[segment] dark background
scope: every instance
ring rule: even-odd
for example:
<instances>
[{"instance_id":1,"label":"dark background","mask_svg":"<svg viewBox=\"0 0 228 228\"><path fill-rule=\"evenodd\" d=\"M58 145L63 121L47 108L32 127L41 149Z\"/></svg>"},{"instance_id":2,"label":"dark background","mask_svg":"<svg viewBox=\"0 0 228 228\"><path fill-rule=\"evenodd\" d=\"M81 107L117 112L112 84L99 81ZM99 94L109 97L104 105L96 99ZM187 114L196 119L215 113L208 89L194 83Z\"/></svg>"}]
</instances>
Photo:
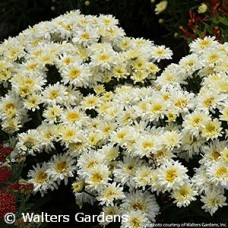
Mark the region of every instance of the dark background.
<instances>
[{"instance_id":1,"label":"dark background","mask_svg":"<svg viewBox=\"0 0 228 228\"><path fill-rule=\"evenodd\" d=\"M155 3L153 3L149 0L92 0L88 1L84 0L0 0L0 41L2 41L10 36L15 36L20 32L27 28L41 21L49 20L73 9L79 9L84 14L90 14L94 15L105 14L113 14L118 20L119 18L120 25L125 31L128 36L137 37L141 37L152 40L157 44L163 44L172 49L174 53L173 61L176 62L187 52L187 47L186 42L182 39L174 38L173 34L169 34L169 33L164 26L158 23L159 17L155 15L154 10Z\"/></svg>"}]
</instances>

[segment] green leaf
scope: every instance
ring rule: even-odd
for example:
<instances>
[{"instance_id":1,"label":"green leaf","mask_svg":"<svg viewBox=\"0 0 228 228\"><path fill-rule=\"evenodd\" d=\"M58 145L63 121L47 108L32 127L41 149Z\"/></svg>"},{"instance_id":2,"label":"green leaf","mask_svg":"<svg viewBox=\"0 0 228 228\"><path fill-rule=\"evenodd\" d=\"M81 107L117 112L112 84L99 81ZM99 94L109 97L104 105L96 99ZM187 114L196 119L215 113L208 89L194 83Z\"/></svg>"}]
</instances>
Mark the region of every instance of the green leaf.
<instances>
[{"instance_id":1,"label":"green leaf","mask_svg":"<svg viewBox=\"0 0 228 228\"><path fill-rule=\"evenodd\" d=\"M203 23L206 31L211 34L212 30L212 26L210 24L204 23Z\"/></svg>"},{"instance_id":2,"label":"green leaf","mask_svg":"<svg viewBox=\"0 0 228 228\"><path fill-rule=\"evenodd\" d=\"M227 18L223 17L219 17L219 22L220 22L225 25L228 26L228 22Z\"/></svg>"},{"instance_id":3,"label":"green leaf","mask_svg":"<svg viewBox=\"0 0 228 228\"><path fill-rule=\"evenodd\" d=\"M212 23L217 24L219 24L220 23L219 18L220 17L216 17L212 18Z\"/></svg>"}]
</instances>

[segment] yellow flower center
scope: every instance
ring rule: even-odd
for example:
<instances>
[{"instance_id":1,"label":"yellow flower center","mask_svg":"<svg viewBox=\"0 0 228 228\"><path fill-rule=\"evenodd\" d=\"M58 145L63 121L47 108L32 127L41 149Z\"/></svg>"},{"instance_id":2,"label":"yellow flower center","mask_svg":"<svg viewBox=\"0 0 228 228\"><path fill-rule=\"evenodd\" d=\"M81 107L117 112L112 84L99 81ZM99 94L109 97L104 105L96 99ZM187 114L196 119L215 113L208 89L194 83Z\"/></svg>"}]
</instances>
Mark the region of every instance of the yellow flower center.
<instances>
[{"instance_id":1,"label":"yellow flower center","mask_svg":"<svg viewBox=\"0 0 228 228\"><path fill-rule=\"evenodd\" d=\"M152 108L152 111L157 112L162 110L162 105L160 104L154 104Z\"/></svg>"},{"instance_id":2,"label":"yellow flower center","mask_svg":"<svg viewBox=\"0 0 228 228\"><path fill-rule=\"evenodd\" d=\"M153 142L147 141L143 142L142 145L143 149L149 149L153 147Z\"/></svg>"},{"instance_id":3,"label":"yellow flower center","mask_svg":"<svg viewBox=\"0 0 228 228\"><path fill-rule=\"evenodd\" d=\"M203 102L206 107L210 107L212 104L214 100L214 97L210 97L208 98Z\"/></svg>"},{"instance_id":4,"label":"yellow flower center","mask_svg":"<svg viewBox=\"0 0 228 228\"><path fill-rule=\"evenodd\" d=\"M167 177L165 177L168 182L172 182L176 179L177 175L178 177L176 169L172 168L171 168L167 171L166 176Z\"/></svg>"},{"instance_id":5,"label":"yellow flower center","mask_svg":"<svg viewBox=\"0 0 228 228\"><path fill-rule=\"evenodd\" d=\"M24 143L24 145L28 148L33 148L31 147L35 145L35 139L31 137L28 137Z\"/></svg>"},{"instance_id":6,"label":"yellow flower center","mask_svg":"<svg viewBox=\"0 0 228 228\"><path fill-rule=\"evenodd\" d=\"M56 164L55 168L57 172L61 173L65 172L68 166L66 162L64 161L62 162L60 162Z\"/></svg>"},{"instance_id":7,"label":"yellow flower center","mask_svg":"<svg viewBox=\"0 0 228 228\"><path fill-rule=\"evenodd\" d=\"M99 56L99 60L104 61L108 61L109 60L109 56L106 54L100 54Z\"/></svg>"},{"instance_id":8,"label":"yellow flower center","mask_svg":"<svg viewBox=\"0 0 228 228\"><path fill-rule=\"evenodd\" d=\"M89 33L86 32L82 34L81 37L83 39L88 40L90 37Z\"/></svg>"},{"instance_id":9,"label":"yellow flower center","mask_svg":"<svg viewBox=\"0 0 228 228\"><path fill-rule=\"evenodd\" d=\"M27 67L28 70L34 70L36 68L37 64L33 63L34 64L29 64Z\"/></svg>"},{"instance_id":10,"label":"yellow flower center","mask_svg":"<svg viewBox=\"0 0 228 228\"><path fill-rule=\"evenodd\" d=\"M44 138L47 139L51 139L53 135L52 132L48 131L44 134Z\"/></svg>"},{"instance_id":11,"label":"yellow flower center","mask_svg":"<svg viewBox=\"0 0 228 228\"><path fill-rule=\"evenodd\" d=\"M13 109L17 108L16 107L14 103L9 102L9 103L6 104L5 107L6 110Z\"/></svg>"},{"instance_id":12,"label":"yellow flower center","mask_svg":"<svg viewBox=\"0 0 228 228\"><path fill-rule=\"evenodd\" d=\"M228 149L224 149L221 153L222 157L225 162L228 162Z\"/></svg>"},{"instance_id":13,"label":"yellow flower center","mask_svg":"<svg viewBox=\"0 0 228 228\"><path fill-rule=\"evenodd\" d=\"M81 73L79 69L72 69L69 74L69 76L72 80L73 79L77 78L80 74Z\"/></svg>"},{"instance_id":14,"label":"yellow flower center","mask_svg":"<svg viewBox=\"0 0 228 228\"><path fill-rule=\"evenodd\" d=\"M215 198L211 198L213 199L210 199L210 203L211 207L215 207L216 206L220 203L219 199Z\"/></svg>"},{"instance_id":15,"label":"yellow flower center","mask_svg":"<svg viewBox=\"0 0 228 228\"><path fill-rule=\"evenodd\" d=\"M72 30L72 25L71 24L67 24L65 27L66 30Z\"/></svg>"},{"instance_id":16,"label":"yellow flower center","mask_svg":"<svg viewBox=\"0 0 228 228\"><path fill-rule=\"evenodd\" d=\"M219 59L219 55L214 53L215 54L211 54L209 57L209 61L214 62Z\"/></svg>"},{"instance_id":17,"label":"yellow flower center","mask_svg":"<svg viewBox=\"0 0 228 228\"><path fill-rule=\"evenodd\" d=\"M116 196L116 192L112 190L108 190L105 194L105 197L108 198L114 198Z\"/></svg>"},{"instance_id":18,"label":"yellow flower center","mask_svg":"<svg viewBox=\"0 0 228 228\"><path fill-rule=\"evenodd\" d=\"M178 108L183 108L187 105L187 101L184 99L180 99L175 102L175 106L180 107Z\"/></svg>"},{"instance_id":19,"label":"yellow flower center","mask_svg":"<svg viewBox=\"0 0 228 228\"><path fill-rule=\"evenodd\" d=\"M69 139L70 138L71 138L75 135L75 131L71 130L67 130L65 133L65 137Z\"/></svg>"},{"instance_id":20,"label":"yellow flower center","mask_svg":"<svg viewBox=\"0 0 228 228\"><path fill-rule=\"evenodd\" d=\"M187 63L187 64L189 67L194 66L195 62L193 60L189 60Z\"/></svg>"},{"instance_id":21,"label":"yellow flower center","mask_svg":"<svg viewBox=\"0 0 228 228\"><path fill-rule=\"evenodd\" d=\"M80 115L79 114L75 112L72 112L67 114L67 119L70 121L75 121L79 119L80 117Z\"/></svg>"},{"instance_id":22,"label":"yellow flower center","mask_svg":"<svg viewBox=\"0 0 228 228\"><path fill-rule=\"evenodd\" d=\"M180 190L180 194L182 197L186 197L189 193L189 191L185 188L184 188Z\"/></svg>"},{"instance_id":23,"label":"yellow flower center","mask_svg":"<svg viewBox=\"0 0 228 228\"><path fill-rule=\"evenodd\" d=\"M137 210L142 210L140 211L144 210L144 206L140 203L139 202L135 202L131 207L132 209L136 211Z\"/></svg>"},{"instance_id":24,"label":"yellow flower center","mask_svg":"<svg viewBox=\"0 0 228 228\"><path fill-rule=\"evenodd\" d=\"M174 75L170 74L167 74L165 77L166 80L170 82L176 81L175 80L175 79Z\"/></svg>"},{"instance_id":25,"label":"yellow flower center","mask_svg":"<svg viewBox=\"0 0 228 228\"><path fill-rule=\"evenodd\" d=\"M137 218L133 218L130 223L131 223L131 227L133 228L137 228L141 227L140 222L141 221Z\"/></svg>"},{"instance_id":26,"label":"yellow flower center","mask_svg":"<svg viewBox=\"0 0 228 228\"><path fill-rule=\"evenodd\" d=\"M196 116L193 120L193 124L195 125L198 125L200 123L201 119L198 115L197 118Z\"/></svg>"},{"instance_id":27,"label":"yellow flower center","mask_svg":"<svg viewBox=\"0 0 228 228\"><path fill-rule=\"evenodd\" d=\"M225 176L228 172L227 173L227 168L225 167L222 167L218 168L216 172L216 176L219 177Z\"/></svg>"},{"instance_id":28,"label":"yellow flower center","mask_svg":"<svg viewBox=\"0 0 228 228\"><path fill-rule=\"evenodd\" d=\"M88 170L89 169L93 167L97 164L99 163L96 161L90 161L87 165Z\"/></svg>"},{"instance_id":29,"label":"yellow flower center","mask_svg":"<svg viewBox=\"0 0 228 228\"><path fill-rule=\"evenodd\" d=\"M213 123L210 123L206 125L206 128L207 132L213 133L216 129Z\"/></svg>"},{"instance_id":30,"label":"yellow flower center","mask_svg":"<svg viewBox=\"0 0 228 228\"><path fill-rule=\"evenodd\" d=\"M92 177L92 181L95 183L100 183L102 180L103 179L101 174L99 173L94 173Z\"/></svg>"},{"instance_id":31,"label":"yellow flower center","mask_svg":"<svg viewBox=\"0 0 228 228\"><path fill-rule=\"evenodd\" d=\"M200 43L201 48L209 46L210 42L207 40L201 40Z\"/></svg>"},{"instance_id":32,"label":"yellow flower center","mask_svg":"<svg viewBox=\"0 0 228 228\"><path fill-rule=\"evenodd\" d=\"M124 139L126 137L126 133L124 132L119 132L117 135L118 138L120 139Z\"/></svg>"},{"instance_id":33,"label":"yellow flower center","mask_svg":"<svg viewBox=\"0 0 228 228\"><path fill-rule=\"evenodd\" d=\"M111 126L107 126L103 128L103 132L105 133L109 133L111 130L112 129Z\"/></svg>"},{"instance_id":34,"label":"yellow flower center","mask_svg":"<svg viewBox=\"0 0 228 228\"><path fill-rule=\"evenodd\" d=\"M51 92L49 98L52 99L53 99L57 98L59 94L58 91L54 90L52 91Z\"/></svg>"},{"instance_id":35,"label":"yellow flower center","mask_svg":"<svg viewBox=\"0 0 228 228\"><path fill-rule=\"evenodd\" d=\"M96 104L96 102L97 104L96 99L92 98L88 100L87 99L87 104L92 106Z\"/></svg>"},{"instance_id":36,"label":"yellow flower center","mask_svg":"<svg viewBox=\"0 0 228 228\"><path fill-rule=\"evenodd\" d=\"M64 63L68 65L69 64L71 63L71 59L68 57L67 56L64 60Z\"/></svg>"},{"instance_id":37,"label":"yellow flower center","mask_svg":"<svg viewBox=\"0 0 228 228\"><path fill-rule=\"evenodd\" d=\"M216 161L220 156L220 153L217 151L213 151L212 154L212 159Z\"/></svg>"},{"instance_id":38,"label":"yellow flower center","mask_svg":"<svg viewBox=\"0 0 228 228\"><path fill-rule=\"evenodd\" d=\"M30 86L33 86L34 84L34 80L30 78L27 78L24 83Z\"/></svg>"},{"instance_id":39,"label":"yellow flower center","mask_svg":"<svg viewBox=\"0 0 228 228\"><path fill-rule=\"evenodd\" d=\"M155 159L160 159L165 157L166 153L164 149L163 149L156 151L156 152L154 156Z\"/></svg>"},{"instance_id":40,"label":"yellow flower center","mask_svg":"<svg viewBox=\"0 0 228 228\"><path fill-rule=\"evenodd\" d=\"M108 18L105 18L103 21L105 25L109 25L110 24L112 20Z\"/></svg>"},{"instance_id":41,"label":"yellow flower center","mask_svg":"<svg viewBox=\"0 0 228 228\"><path fill-rule=\"evenodd\" d=\"M84 186L84 182L80 181L76 182L72 184L73 190L73 192L81 192L83 190Z\"/></svg>"},{"instance_id":42,"label":"yellow flower center","mask_svg":"<svg viewBox=\"0 0 228 228\"><path fill-rule=\"evenodd\" d=\"M163 50L157 50L156 53L158 56L163 56L165 53L165 51Z\"/></svg>"},{"instance_id":43,"label":"yellow flower center","mask_svg":"<svg viewBox=\"0 0 228 228\"><path fill-rule=\"evenodd\" d=\"M40 184L41 184L46 180L48 176L44 171L40 171L39 174L38 172L35 178L35 181Z\"/></svg>"}]
</instances>

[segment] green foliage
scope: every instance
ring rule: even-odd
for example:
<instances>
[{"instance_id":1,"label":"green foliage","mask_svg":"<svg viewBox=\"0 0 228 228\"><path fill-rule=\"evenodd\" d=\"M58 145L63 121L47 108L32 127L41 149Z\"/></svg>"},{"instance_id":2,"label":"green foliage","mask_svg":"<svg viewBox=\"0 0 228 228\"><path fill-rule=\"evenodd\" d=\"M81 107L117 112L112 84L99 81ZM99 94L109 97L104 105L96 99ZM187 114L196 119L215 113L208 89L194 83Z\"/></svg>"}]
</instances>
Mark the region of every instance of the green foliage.
<instances>
[{"instance_id":1,"label":"green foliage","mask_svg":"<svg viewBox=\"0 0 228 228\"><path fill-rule=\"evenodd\" d=\"M177 36L180 32L179 26L188 22L188 19L189 9L195 8L201 3L205 1L199 0L185 0L187 1L179 0L169 0L166 2L168 2L167 6L164 11L158 14L157 18L165 29L167 30L167 36ZM155 1L154 4L154 8L155 8L157 4L162 1Z\"/></svg>"},{"instance_id":2,"label":"green foliage","mask_svg":"<svg viewBox=\"0 0 228 228\"><path fill-rule=\"evenodd\" d=\"M205 2L204 7L205 7L204 11L199 11L200 7L201 6L197 5L194 7L189 8L189 15L188 20L187 22L183 22L180 27L182 31L182 36L189 42L196 38L210 35L211 36L215 36L218 41L223 42L227 42L228 38L228 34L227 29L228 23L227 19L228 13L228 1L226 0L218 1L220 0L214 0L208 1L210 0L206 1Z\"/></svg>"}]
</instances>

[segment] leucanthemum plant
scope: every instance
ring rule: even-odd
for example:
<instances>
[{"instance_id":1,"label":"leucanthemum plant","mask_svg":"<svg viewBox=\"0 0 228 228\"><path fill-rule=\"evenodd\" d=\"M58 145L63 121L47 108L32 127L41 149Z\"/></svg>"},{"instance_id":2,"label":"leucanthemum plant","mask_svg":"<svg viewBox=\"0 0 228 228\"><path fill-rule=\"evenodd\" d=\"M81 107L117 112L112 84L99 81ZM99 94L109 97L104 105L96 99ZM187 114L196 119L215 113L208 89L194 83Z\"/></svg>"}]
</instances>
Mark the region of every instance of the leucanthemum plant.
<instances>
[{"instance_id":1,"label":"leucanthemum plant","mask_svg":"<svg viewBox=\"0 0 228 228\"><path fill-rule=\"evenodd\" d=\"M178 64L170 64L159 74L159 62L172 56L172 51L164 46L157 46L152 41L127 37L123 30L118 25L118 20L109 15L91 16L82 15L79 11L72 11L49 22L42 22L24 31L15 38L9 38L0 45L1 87L0 111L1 130L17 139L13 156L16 161L22 155L25 159L30 156L39 157L39 162L34 163L28 174L28 181L34 185L34 193L39 193L43 196L61 185L72 185L72 192L75 196L77 204L82 207L84 203L97 204L105 215L127 215L127 219L122 222L121 227L146 227L155 222L166 200L178 207L188 207L195 200L202 201L202 209L213 215L218 209L227 205L226 200L228 184L227 104L228 92L227 75L228 45L218 43L212 36L196 40L190 44L190 54L182 58ZM100 225L108 225L107 220Z\"/></svg>"}]
</instances>

